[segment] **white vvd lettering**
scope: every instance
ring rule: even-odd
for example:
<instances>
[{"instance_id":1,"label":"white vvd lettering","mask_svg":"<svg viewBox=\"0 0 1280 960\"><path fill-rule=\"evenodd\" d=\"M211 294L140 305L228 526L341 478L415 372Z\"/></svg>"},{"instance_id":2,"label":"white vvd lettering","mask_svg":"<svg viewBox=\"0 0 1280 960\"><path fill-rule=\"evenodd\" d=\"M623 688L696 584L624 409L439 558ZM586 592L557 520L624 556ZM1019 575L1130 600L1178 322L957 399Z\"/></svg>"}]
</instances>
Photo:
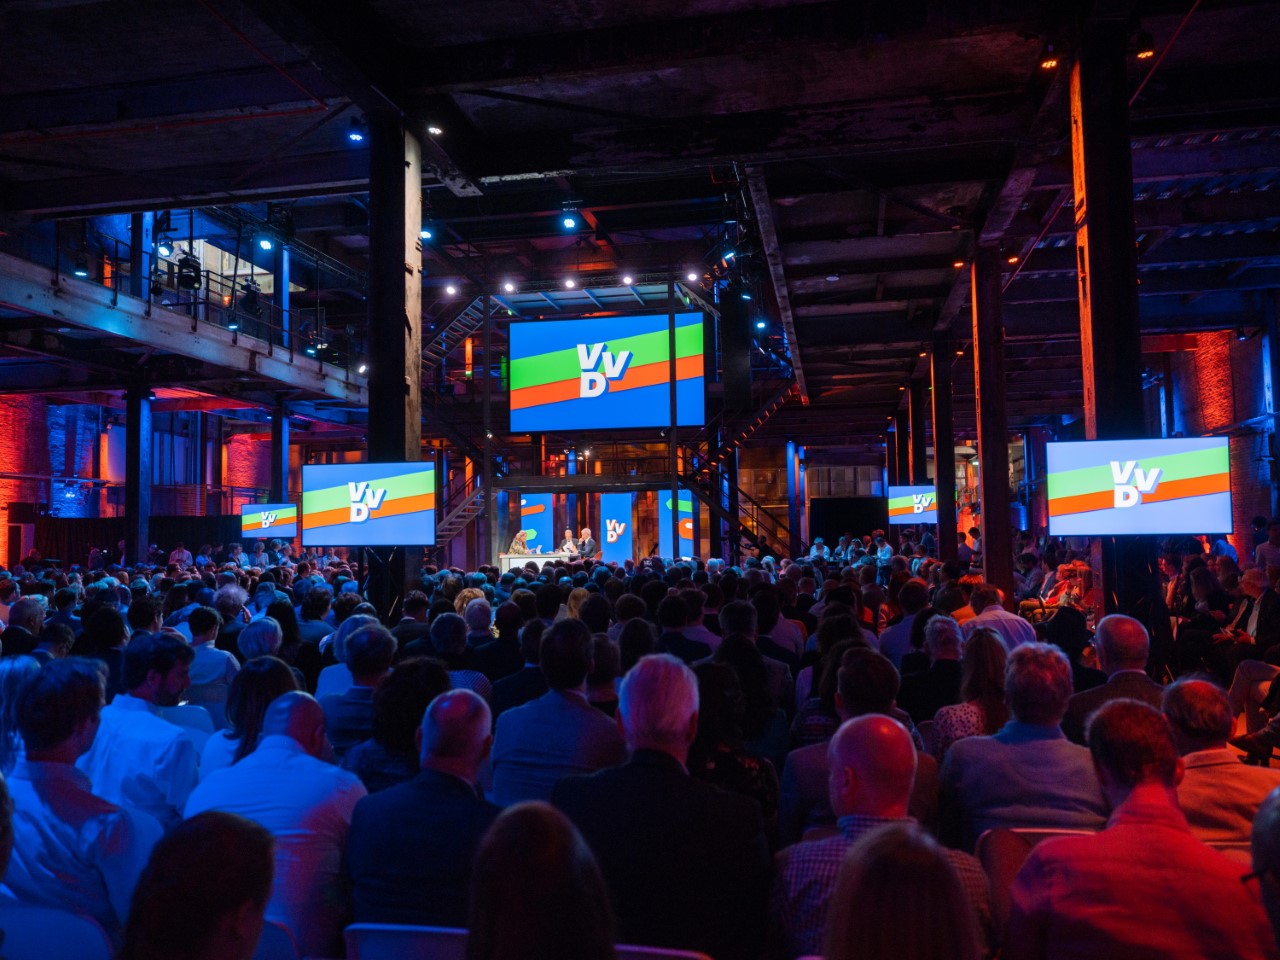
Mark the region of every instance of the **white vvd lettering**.
<instances>
[{"instance_id":1,"label":"white vvd lettering","mask_svg":"<svg viewBox=\"0 0 1280 960\"><path fill-rule=\"evenodd\" d=\"M591 398L600 396L606 392L609 381L622 378L633 356L632 351L623 351L616 356L606 349L607 344L602 343L594 344L577 344L577 351L580 368L580 398Z\"/></svg>"},{"instance_id":2,"label":"white vvd lettering","mask_svg":"<svg viewBox=\"0 0 1280 960\"><path fill-rule=\"evenodd\" d=\"M386 488L371 488L369 482L363 481L358 483L348 482L350 506L350 523L363 523L369 519L371 511L379 508L386 497Z\"/></svg>"},{"instance_id":3,"label":"white vvd lettering","mask_svg":"<svg viewBox=\"0 0 1280 960\"><path fill-rule=\"evenodd\" d=\"M1111 461L1110 465L1114 484L1114 507L1118 509L1126 509L1142 504L1142 494L1153 493L1158 486L1163 468L1153 468L1147 471L1140 468L1137 461Z\"/></svg>"}]
</instances>

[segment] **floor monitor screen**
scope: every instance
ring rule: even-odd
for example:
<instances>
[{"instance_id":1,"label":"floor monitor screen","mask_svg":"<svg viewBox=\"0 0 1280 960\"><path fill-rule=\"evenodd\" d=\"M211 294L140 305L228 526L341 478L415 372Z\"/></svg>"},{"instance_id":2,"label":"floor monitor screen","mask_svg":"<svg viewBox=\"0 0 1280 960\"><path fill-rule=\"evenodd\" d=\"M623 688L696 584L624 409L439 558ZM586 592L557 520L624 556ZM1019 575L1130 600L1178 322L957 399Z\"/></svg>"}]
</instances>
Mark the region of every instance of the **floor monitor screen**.
<instances>
[{"instance_id":1,"label":"floor monitor screen","mask_svg":"<svg viewBox=\"0 0 1280 960\"><path fill-rule=\"evenodd\" d=\"M1229 532L1232 526L1228 438L1188 438L1048 443L1046 463L1050 534L1055 536L1203 534Z\"/></svg>"},{"instance_id":2,"label":"floor monitor screen","mask_svg":"<svg viewBox=\"0 0 1280 960\"><path fill-rule=\"evenodd\" d=\"M263 538L271 538L290 540L297 536L298 506L291 504L243 504L241 508L241 539L251 540Z\"/></svg>"},{"instance_id":3,"label":"floor monitor screen","mask_svg":"<svg viewBox=\"0 0 1280 960\"><path fill-rule=\"evenodd\" d=\"M410 462L406 463L303 465L302 538L304 546L371 546L432 545L435 541L435 467L433 463Z\"/></svg>"}]
</instances>

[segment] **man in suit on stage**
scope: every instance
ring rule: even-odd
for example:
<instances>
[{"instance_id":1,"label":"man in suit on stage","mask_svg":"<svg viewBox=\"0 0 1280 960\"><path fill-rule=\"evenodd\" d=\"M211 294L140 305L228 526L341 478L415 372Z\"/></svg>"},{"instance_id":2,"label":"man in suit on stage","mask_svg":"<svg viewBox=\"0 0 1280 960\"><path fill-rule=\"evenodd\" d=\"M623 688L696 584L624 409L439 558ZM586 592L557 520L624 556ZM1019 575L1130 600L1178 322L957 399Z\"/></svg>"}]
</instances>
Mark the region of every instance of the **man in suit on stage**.
<instances>
[{"instance_id":1,"label":"man in suit on stage","mask_svg":"<svg viewBox=\"0 0 1280 960\"><path fill-rule=\"evenodd\" d=\"M704 952L720 960L743 960L757 955L763 930L770 868L769 851L759 804L744 796L728 793L689 776L685 763L698 726L698 688L694 673L676 658L662 654L643 657L620 684L618 716L633 757L625 765L586 777L565 778L555 788L552 801L574 821L595 854L611 894L619 922L619 941Z\"/></svg>"},{"instance_id":2,"label":"man in suit on stage","mask_svg":"<svg viewBox=\"0 0 1280 960\"><path fill-rule=\"evenodd\" d=\"M578 544L578 552L581 557L585 559L594 559L598 549L597 541L592 537L592 531L586 527L582 527L580 537Z\"/></svg>"}]
</instances>

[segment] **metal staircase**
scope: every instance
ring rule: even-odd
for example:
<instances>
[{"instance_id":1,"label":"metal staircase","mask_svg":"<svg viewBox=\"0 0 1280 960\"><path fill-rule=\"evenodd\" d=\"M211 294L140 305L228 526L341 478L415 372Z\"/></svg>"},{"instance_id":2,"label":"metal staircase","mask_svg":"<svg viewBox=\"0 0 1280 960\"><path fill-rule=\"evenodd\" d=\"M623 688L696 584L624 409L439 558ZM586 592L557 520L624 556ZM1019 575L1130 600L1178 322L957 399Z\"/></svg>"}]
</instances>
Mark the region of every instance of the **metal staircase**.
<instances>
[{"instance_id":1,"label":"metal staircase","mask_svg":"<svg viewBox=\"0 0 1280 960\"><path fill-rule=\"evenodd\" d=\"M476 297L457 314L453 318L432 331L424 331L422 355L425 363L439 363L470 336L480 331L485 321L483 297ZM495 302L490 303L490 316L496 316L499 308Z\"/></svg>"},{"instance_id":2,"label":"metal staircase","mask_svg":"<svg viewBox=\"0 0 1280 960\"><path fill-rule=\"evenodd\" d=\"M444 549L451 539L461 533L484 509L483 487L478 476L474 475L463 483L450 488L446 496L447 511L437 527L436 534L436 549Z\"/></svg>"}]
</instances>

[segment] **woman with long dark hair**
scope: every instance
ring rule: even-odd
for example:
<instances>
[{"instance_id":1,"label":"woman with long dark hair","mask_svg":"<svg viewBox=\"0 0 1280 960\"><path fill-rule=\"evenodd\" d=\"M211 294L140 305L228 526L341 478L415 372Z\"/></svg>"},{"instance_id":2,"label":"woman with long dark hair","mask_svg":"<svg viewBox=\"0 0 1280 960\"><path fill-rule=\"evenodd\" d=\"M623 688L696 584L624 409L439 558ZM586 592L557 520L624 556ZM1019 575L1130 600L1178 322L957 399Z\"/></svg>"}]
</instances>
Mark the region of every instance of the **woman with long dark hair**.
<instances>
[{"instance_id":1,"label":"woman with long dark hair","mask_svg":"<svg viewBox=\"0 0 1280 960\"><path fill-rule=\"evenodd\" d=\"M494 821L479 848L472 875L467 960L615 960L614 921L606 887L592 853L574 826L562 813L544 802L524 802L507 809Z\"/></svg>"},{"instance_id":2,"label":"woman with long dark hair","mask_svg":"<svg viewBox=\"0 0 1280 960\"><path fill-rule=\"evenodd\" d=\"M993 629L984 627L975 629L965 644L962 658L961 703L940 708L934 718L933 754L940 763L946 751L954 741L970 736L989 735L996 733L1010 717L1005 701L1004 680L1007 651L1003 641Z\"/></svg>"},{"instance_id":3,"label":"woman with long dark hair","mask_svg":"<svg viewBox=\"0 0 1280 960\"><path fill-rule=\"evenodd\" d=\"M199 771L202 779L214 771L233 764L249 754L256 748L265 714L270 704L283 693L300 689L296 676L288 665L276 657L264 656L248 660L232 680L226 705L227 728L209 737L202 753Z\"/></svg>"}]
</instances>

